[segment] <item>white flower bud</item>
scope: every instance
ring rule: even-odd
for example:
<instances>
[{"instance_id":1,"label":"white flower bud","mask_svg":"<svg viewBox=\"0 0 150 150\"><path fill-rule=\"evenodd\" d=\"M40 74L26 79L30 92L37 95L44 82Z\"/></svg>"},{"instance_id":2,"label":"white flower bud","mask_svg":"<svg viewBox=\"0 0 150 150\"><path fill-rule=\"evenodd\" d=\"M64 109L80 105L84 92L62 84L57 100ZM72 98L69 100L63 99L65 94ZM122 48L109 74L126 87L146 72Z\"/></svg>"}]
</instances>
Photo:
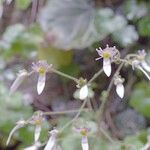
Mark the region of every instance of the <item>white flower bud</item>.
<instances>
[{"instance_id":1,"label":"white flower bud","mask_svg":"<svg viewBox=\"0 0 150 150\"><path fill-rule=\"evenodd\" d=\"M82 100L86 99L88 96L88 87L89 86L85 85L82 87L81 88L79 92L79 98Z\"/></svg>"}]
</instances>

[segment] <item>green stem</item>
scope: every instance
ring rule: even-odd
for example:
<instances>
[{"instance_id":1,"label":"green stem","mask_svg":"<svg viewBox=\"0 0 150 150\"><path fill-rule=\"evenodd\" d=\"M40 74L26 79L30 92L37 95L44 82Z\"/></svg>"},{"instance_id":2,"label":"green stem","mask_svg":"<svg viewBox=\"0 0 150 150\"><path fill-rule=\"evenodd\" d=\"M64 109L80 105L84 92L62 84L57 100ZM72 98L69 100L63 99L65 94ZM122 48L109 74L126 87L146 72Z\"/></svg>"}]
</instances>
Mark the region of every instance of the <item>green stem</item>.
<instances>
[{"instance_id":1,"label":"green stem","mask_svg":"<svg viewBox=\"0 0 150 150\"><path fill-rule=\"evenodd\" d=\"M74 118L65 125L64 126L60 131L60 132L64 132L62 131L69 126L78 118L85 106L88 100L88 99L89 98L85 99L80 108L78 111L78 112Z\"/></svg>"},{"instance_id":2,"label":"green stem","mask_svg":"<svg viewBox=\"0 0 150 150\"><path fill-rule=\"evenodd\" d=\"M96 73L94 74L92 78L88 81L88 85L89 84L95 80L103 71L103 69L101 69Z\"/></svg>"},{"instance_id":3,"label":"green stem","mask_svg":"<svg viewBox=\"0 0 150 150\"><path fill-rule=\"evenodd\" d=\"M76 79L76 78L62 72L54 69L55 68L52 68L49 70L59 75L72 80L76 82L77 83L78 83L78 79Z\"/></svg>"},{"instance_id":4,"label":"green stem","mask_svg":"<svg viewBox=\"0 0 150 150\"><path fill-rule=\"evenodd\" d=\"M97 117L98 123L99 125L102 119L103 114L105 107L105 105L108 99L109 94L113 85L115 76L119 73L124 64L124 62L122 62L119 66L112 78L110 83L106 91L106 95L107 94L102 100L101 106L100 107L97 113Z\"/></svg>"}]
</instances>

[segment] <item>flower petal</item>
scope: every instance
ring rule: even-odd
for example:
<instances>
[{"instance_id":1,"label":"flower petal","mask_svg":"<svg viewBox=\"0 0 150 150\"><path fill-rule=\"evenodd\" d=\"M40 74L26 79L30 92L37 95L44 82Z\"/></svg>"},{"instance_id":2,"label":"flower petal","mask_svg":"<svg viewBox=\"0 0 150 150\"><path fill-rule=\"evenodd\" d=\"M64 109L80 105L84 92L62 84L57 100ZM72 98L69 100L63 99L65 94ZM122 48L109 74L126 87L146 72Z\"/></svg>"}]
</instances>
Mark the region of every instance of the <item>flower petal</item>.
<instances>
[{"instance_id":1,"label":"flower petal","mask_svg":"<svg viewBox=\"0 0 150 150\"><path fill-rule=\"evenodd\" d=\"M37 89L38 95L40 95L44 89L46 80L46 73L42 75L39 74L38 82L37 85Z\"/></svg>"},{"instance_id":2,"label":"flower petal","mask_svg":"<svg viewBox=\"0 0 150 150\"><path fill-rule=\"evenodd\" d=\"M54 147L56 143L56 137L58 133L58 130L55 129L51 131L50 132L51 135L48 141L46 146L45 146L44 150L52 150Z\"/></svg>"},{"instance_id":3,"label":"flower petal","mask_svg":"<svg viewBox=\"0 0 150 150\"><path fill-rule=\"evenodd\" d=\"M52 149L55 145L56 141L56 137L52 135L49 139L47 144L45 148L43 149L46 150L52 150Z\"/></svg>"},{"instance_id":4,"label":"flower petal","mask_svg":"<svg viewBox=\"0 0 150 150\"><path fill-rule=\"evenodd\" d=\"M10 141L13 134L19 129L25 126L26 122L23 120L19 120L21 121L18 121L17 125L12 129L7 140L6 145L8 145Z\"/></svg>"},{"instance_id":5,"label":"flower petal","mask_svg":"<svg viewBox=\"0 0 150 150\"><path fill-rule=\"evenodd\" d=\"M137 66L137 68L141 70L150 81L150 76L148 74L141 66Z\"/></svg>"},{"instance_id":6,"label":"flower petal","mask_svg":"<svg viewBox=\"0 0 150 150\"><path fill-rule=\"evenodd\" d=\"M41 131L41 125L37 125L35 126L35 130L34 139L36 143L39 139Z\"/></svg>"},{"instance_id":7,"label":"flower petal","mask_svg":"<svg viewBox=\"0 0 150 150\"><path fill-rule=\"evenodd\" d=\"M82 145L82 150L89 150L88 139L87 137L82 137L81 143Z\"/></svg>"},{"instance_id":8,"label":"flower petal","mask_svg":"<svg viewBox=\"0 0 150 150\"><path fill-rule=\"evenodd\" d=\"M108 77L111 75L111 63L110 59L104 59L103 57L103 69L105 73Z\"/></svg>"},{"instance_id":9,"label":"flower petal","mask_svg":"<svg viewBox=\"0 0 150 150\"><path fill-rule=\"evenodd\" d=\"M79 97L81 100L85 100L83 99L87 98L88 94L88 87L89 86L85 85L82 87L81 88L79 92Z\"/></svg>"},{"instance_id":10,"label":"flower petal","mask_svg":"<svg viewBox=\"0 0 150 150\"><path fill-rule=\"evenodd\" d=\"M117 84L116 87L116 91L119 97L122 98L124 97L124 88L123 84L119 83L121 84Z\"/></svg>"},{"instance_id":11,"label":"flower petal","mask_svg":"<svg viewBox=\"0 0 150 150\"><path fill-rule=\"evenodd\" d=\"M141 63L143 68L147 71L150 72L150 67L147 63L146 61L142 61Z\"/></svg>"},{"instance_id":12,"label":"flower petal","mask_svg":"<svg viewBox=\"0 0 150 150\"><path fill-rule=\"evenodd\" d=\"M10 89L10 94L14 93L25 79L28 75L29 74L25 71L23 71L23 72L19 74L15 81L13 83Z\"/></svg>"}]
</instances>

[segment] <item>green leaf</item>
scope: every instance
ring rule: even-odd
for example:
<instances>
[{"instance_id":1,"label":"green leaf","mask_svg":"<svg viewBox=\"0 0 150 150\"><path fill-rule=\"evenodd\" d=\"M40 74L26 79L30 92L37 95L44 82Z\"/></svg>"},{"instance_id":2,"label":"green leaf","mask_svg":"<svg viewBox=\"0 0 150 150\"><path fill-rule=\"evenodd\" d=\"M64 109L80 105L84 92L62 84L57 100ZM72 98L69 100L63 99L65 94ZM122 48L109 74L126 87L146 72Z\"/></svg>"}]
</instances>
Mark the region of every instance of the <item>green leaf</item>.
<instances>
[{"instance_id":1,"label":"green leaf","mask_svg":"<svg viewBox=\"0 0 150 150\"><path fill-rule=\"evenodd\" d=\"M150 85L147 83L143 82L138 84L137 85L133 92L129 103L130 105L131 106L139 112L143 114L144 116L149 117L150 117L150 91L149 93Z\"/></svg>"},{"instance_id":2,"label":"green leaf","mask_svg":"<svg viewBox=\"0 0 150 150\"><path fill-rule=\"evenodd\" d=\"M40 60L41 59L46 59L48 62L49 63L54 65L54 67L59 68L67 66L72 62L73 52L71 51L64 51L54 48L50 46L47 48L39 48L38 55Z\"/></svg>"},{"instance_id":3,"label":"green leaf","mask_svg":"<svg viewBox=\"0 0 150 150\"><path fill-rule=\"evenodd\" d=\"M128 46L132 44L137 40L138 40L138 34L135 29L134 26L130 25L127 26L113 33L113 36L114 40L121 44L123 46Z\"/></svg>"},{"instance_id":4,"label":"green leaf","mask_svg":"<svg viewBox=\"0 0 150 150\"><path fill-rule=\"evenodd\" d=\"M21 24L14 24L16 25L9 26L4 33L2 37L2 42L5 42L6 47L10 47L10 44L13 43L20 34L23 33L24 29L25 31L25 27Z\"/></svg>"},{"instance_id":5,"label":"green leaf","mask_svg":"<svg viewBox=\"0 0 150 150\"><path fill-rule=\"evenodd\" d=\"M148 11L148 9L146 5L147 5L145 0L145 2L143 1L139 2L136 0L126 0L123 5L124 7L124 11L126 15L129 20L137 19L143 17Z\"/></svg>"},{"instance_id":6,"label":"green leaf","mask_svg":"<svg viewBox=\"0 0 150 150\"><path fill-rule=\"evenodd\" d=\"M150 16L147 16L143 18L139 21L138 26L138 30L140 35L143 36L150 36Z\"/></svg>"},{"instance_id":7,"label":"green leaf","mask_svg":"<svg viewBox=\"0 0 150 150\"><path fill-rule=\"evenodd\" d=\"M23 10L27 9L31 2L31 0L16 0L16 7L19 9Z\"/></svg>"}]
</instances>

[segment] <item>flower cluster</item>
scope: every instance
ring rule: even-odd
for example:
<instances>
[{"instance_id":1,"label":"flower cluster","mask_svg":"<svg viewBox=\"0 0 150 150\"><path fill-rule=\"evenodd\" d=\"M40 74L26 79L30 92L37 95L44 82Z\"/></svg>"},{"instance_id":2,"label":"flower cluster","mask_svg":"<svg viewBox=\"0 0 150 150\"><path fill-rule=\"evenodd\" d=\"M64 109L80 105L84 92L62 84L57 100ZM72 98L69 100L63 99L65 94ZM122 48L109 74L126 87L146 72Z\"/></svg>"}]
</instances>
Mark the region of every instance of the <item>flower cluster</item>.
<instances>
[{"instance_id":1,"label":"flower cluster","mask_svg":"<svg viewBox=\"0 0 150 150\"><path fill-rule=\"evenodd\" d=\"M115 46L113 47L109 47L107 44L105 49L103 49L99 47L100 48L95 50L98 52L98 55L101 56L95 59L98 60L102 58L103 58L103 69L105 73L108 77L111 75L111 62L116 59L117 59L118 56L119 58L119 53Z\"/></svg>"},{"instance_id":2,"label":"flower cluster","mask_svg":"<svg viewBox=\"0 0 150 150\"><path fill-rule=\"evenodd\" d=\"M146 56L146 54L145 50L139 50L137 56L132 59L132 68L135 69L136 68L142 71L149 80L150 80L150 77L148 73L146 72L150 72L150 67L145 60Z\"/></svg>"},{"instance_id":3,"label":"flower cluster","mask_svg":"<svg viewBox=\"0 0 150 150\"><path fill-rule=\"evenodd\" d=\"M44 60L40 60L42 61L38 61L37 63L32 63L32 72L29 73L25 70L21 70L18 74L17 78L16 79L12 85L10 91L10 93L14 93L25 79L33 73L35 72L36 73L39 75L37 85L37 91L39 95L43 92L45 86L46 78L46 73L49 72L52 66L53 65L48 65L46 61Z\"/></svg>"},{"instance_id":4,"label":"flower cluster","mask_svg":"<svg viewBox=\"0 0 150 150\"><path fill-rule=\"evenodd\" d=\"M103 97L106 99L102 101L102 112L104 109L105 103L109 93L112 86L115 85L117 94L120 98L124 98L125 89L123 84L125 79L121 77L120 72L124 64L130 64L134 70L136 68L142 71L147 77L150 81L150 77L148 73L150 72L150 67L146 61L145 62L146 54L145 50L139 50L137 54L130 54L125 57L125 59L121 59L119 51L117 50L115 46L110 48L107 44L106 48L102 49L100 48L95 50L97 51L99 56L101 56L96 59L97 60L103 59L103 67L102 71L97 72L88 82L87 79L80 78L78 79L75 78L58 71L52 68L52 65L49 65L46 61L42 60L32 64L32 71L30 72L25 71L27 70L21 70L18 75L16 79L12 85L10 91L12 93L14 93L25 79L34 73L38 74L37 91L39 95L43 92L45 86L46 80L46 74L49 72L53 71L53 72L68 78L76 82L76 87L78 88L79 92L79 99L84 100L84 102L81 106L77 114L73 119L71 123L75 120L77 120L82 110L86 105L86 102L89 100L90 96L91 82L99 76L101 72L105 71L104 72L108 77L110 76L112 71L111 66L113 62L118 64L118 62L120 63L118 68L114 74L111 81L107 91L106 92L102 92ZM34 126L35 130L34 131L34 144L24 149L27 150L35 150L39 149L42 145L40 142L40 136L42 128L42 125L45 120L44 113L41 111L36 111L30 119L26 120L21 120L17 122L15 127L14 127L10 133L7 141L7 145L8 145L10 141L13 134L19 129L26 126L26 125L30 125ZM81 142L82 150L89 150L88 138L89 132L92 130L84 124L85 125L78 126L74 128L77 133L81 136ZM58 149L57 138L60 131L56 129L54 129L49 132L50 134L49 138L46 145L45 146L44 150L53 150ZM149 142L148 143L145 147L150 147Z\"/></svg>"},{"instance_id":5,"label":"flower cluster","mask_svg":"<svg viewBox=\"0 0 150 150\"><path fill-rule=\"evenodd\" d=\"M43 112L42 111L38 111L36 112L35 112L31 118L27 120L21 120L16 123L16 125L12 130L9 135L8 139L6 143L8 145L10 141L13 134L19 129L26 126L27 125L33 125L35 126L34 139L34 145L35 143L34 147L36 145L40 145L36 143L39 143L39 139L41 131L42 125L42 124L44 120Z\"/></svg>"}]
</instances>

